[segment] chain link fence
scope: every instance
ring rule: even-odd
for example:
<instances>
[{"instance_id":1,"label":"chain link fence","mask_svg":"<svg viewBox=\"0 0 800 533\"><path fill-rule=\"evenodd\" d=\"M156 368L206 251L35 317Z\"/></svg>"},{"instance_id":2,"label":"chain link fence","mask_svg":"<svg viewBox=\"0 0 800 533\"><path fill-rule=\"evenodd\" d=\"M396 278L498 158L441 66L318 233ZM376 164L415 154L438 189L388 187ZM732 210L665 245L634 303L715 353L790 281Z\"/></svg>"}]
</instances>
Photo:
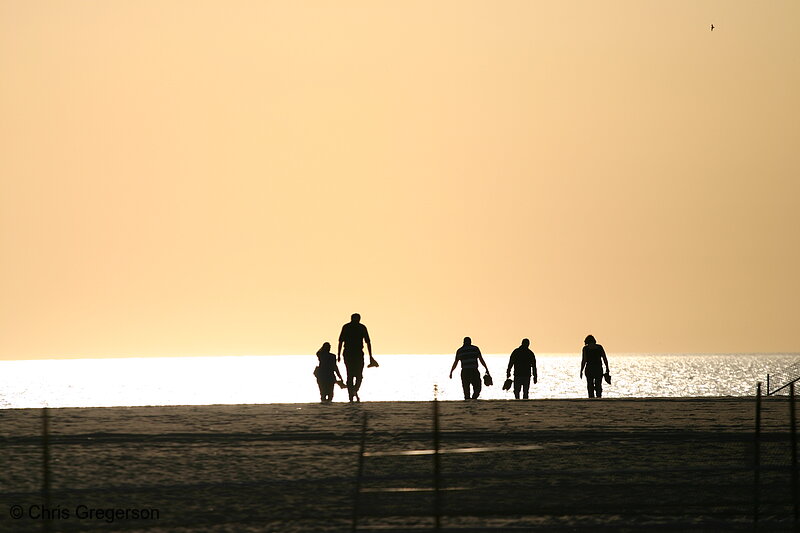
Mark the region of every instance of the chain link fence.
<instances>
[{"instance_id":1,"label":"chain link fence","mask_svg":"<svg viewBox=\"0 0 800 533\"><path fill-rule=\"evenodd\" d=\"M342 411L310 406L311 416L341 416L324 428L282 425L251 432L234 432L222 425L242 416L242 408L228 409L216 428L126 433L119 428L127 414L129 428L148 423L149 411L110 410L105 431L87 432L63 410L50 410L43 419L33 410L13 414L31 427L1 437L5 461L1 474L0 531L145 531L153 533L178 531L372 532L435 531L793 531L797 525L797 465L792 386L788 396L726 399L556 401L542 402L409 402L402 427L387 413L394 405L345 406ZM112 520L75 514L79 507L98 510L156 510L157 517ZM741 419L722 426L713 415L715 409L728 409ZM163 409L164 420L200 413L177 409ZM24 519L14 519L15 505L23 506ZM298 407L280 407L288 414Z\"/></svg>"}]
</instances>

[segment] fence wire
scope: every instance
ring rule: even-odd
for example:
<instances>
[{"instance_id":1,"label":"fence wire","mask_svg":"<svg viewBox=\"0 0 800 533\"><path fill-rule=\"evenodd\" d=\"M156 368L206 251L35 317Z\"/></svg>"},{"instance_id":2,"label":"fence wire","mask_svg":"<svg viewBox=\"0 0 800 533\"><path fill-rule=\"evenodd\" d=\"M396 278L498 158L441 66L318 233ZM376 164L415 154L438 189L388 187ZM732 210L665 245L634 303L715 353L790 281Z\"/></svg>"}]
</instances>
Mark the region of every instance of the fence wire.
<instances>
[{"instance_id":1,"label":"fence wire","mask_svg":"<svg viewBox=\"0 0 800 533\"><path fill-rule=\"evenodd\" d=\"M789 384L800 380L800 361L798 361L786 367L769 374L768 385L766 393L768 395L778 394L785 395L789 395Z\"/></svg>"},{"instance_id":2,"label":"fence wire","mask_svg":"<svg viewBox=\"0 0 800 533\"><path fill-rule=\"evenodd\" d=\"M754 433L699 430L615 429L614 425L584 433L519 431L509 419L501 428L483 433L440 429L434 439L432 411L431 432L371 429L340 436L323 432L298 441L228 433L216 440L188 434L137 436L133 434L52 436L48 454L49 470L43 471L41 443L32 437L6 437L0 518L0 531L46 531L43 521L27 520L12 522L4 515L13 503L42 503L42 486L48 486L49 506L73 509L82 502L99 507L160 508L159 521L109 524L98 520L51 520L52 531L138 530L156 533L171 531L350 531L355 523L357 531L518 531L746 531L754 530ZM792 487L793 458L788 403L783 397L766 400L770 416L764 417L759 440L758 531L794 531L793 510L797 500Z\"/></svg>"}]
</instances>

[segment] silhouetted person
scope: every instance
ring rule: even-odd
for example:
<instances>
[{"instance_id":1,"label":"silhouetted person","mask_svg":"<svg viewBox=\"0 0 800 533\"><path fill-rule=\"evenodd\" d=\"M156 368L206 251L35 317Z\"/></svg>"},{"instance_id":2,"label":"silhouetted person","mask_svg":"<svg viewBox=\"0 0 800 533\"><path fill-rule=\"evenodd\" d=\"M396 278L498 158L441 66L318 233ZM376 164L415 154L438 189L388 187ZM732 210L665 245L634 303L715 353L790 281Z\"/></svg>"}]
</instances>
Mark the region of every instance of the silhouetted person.
<instances>
[{"instance_id":1,"label":"silhouetted person","mask_svg":"<svg viewBox=\"0 0 800 533\"><path fill-rule=\"evenodd\" d=\"M520 390L523 392L523 399L529 399L529 392L531 376L535 385L538 381L535 355L529 348L530 343L529 339L523 339L520 346L511 353L507 370L507 377L510 377L513 366L514 374L514 397L519 400Z\"/></svg>"},{"instance_id":2,"label":"silhouetted person","mask_svg":"<svg viewBox=\"0 0 800 533\"><path fill-rule=\"evenodd\" d=\"M325 403L333 401L334 391L334 386L336 382L335 376L338 376L339 380L343 379L336 363L336 356L330 352L331 344L326 341L316 353L318 360L318 365L315 374L320 391L321 402Z\"/></svg>"},{"instance_id":3,"label":"silhouetted person","mask_svg":"<svg viewBox=\"0 0 800 533\"><path fill-rule=\"evenodd\" d=\"M474 399L478 399L481 389L481 378L478 365L479 360L489 374L488 367L483 359L479 348L471 343L470 337L465 337L462 346L457 350L454 362L449 376L452 380L453 372L460 361L461 365L461 378L463 391L465 400ZM472 387L472 395L470 395L470 387Z\"/></svg>"},{"instance_id":4,"label":"silhouetted person","mask_svg":"<svg viewBox=\"0 0 800 533\"><path fill-rule=\"evenodd\" d=\"M366 326L360 323L360 316L357 312L351 315L351 321L343 326L339 338L337 354L337 359L341 360L342 348L344 344L344 358L347 375L347 386L350 401L360 401L358 394L363 378L364 359L363 344L366 342L370 359L369 367L375 367L379 366L377 362L373 357L370 338Z\"/></svg>"},{"instance_id":5,"label":"silhouetted person","mask_svg":"<svg viewBox=\"0 0 800 533\"><path fill-rule=\"evenodd\" d=\"M605 364L605 373L609 372L608 361L602 345L597 344L595 339L592 335L588 335L585 339L585 344L582 351L582 359L580 376L583 377L584 371L586 376L588 396L590 398L602 398L603 364Z\"/></svg>"}]
</instances>

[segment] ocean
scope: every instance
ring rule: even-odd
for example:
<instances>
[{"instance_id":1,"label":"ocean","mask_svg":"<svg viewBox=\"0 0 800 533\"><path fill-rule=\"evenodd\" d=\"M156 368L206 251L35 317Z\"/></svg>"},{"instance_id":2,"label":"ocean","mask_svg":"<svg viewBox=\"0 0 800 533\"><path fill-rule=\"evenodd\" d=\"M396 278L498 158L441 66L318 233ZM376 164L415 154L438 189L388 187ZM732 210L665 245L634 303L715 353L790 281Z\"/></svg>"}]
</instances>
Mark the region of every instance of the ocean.
<instances>
[{"instance_id":1,"label":"ocean","mask_svg":"<svg viewBox=\"0 0 800 533\"><path fill-rule=\"evenodd\" d=\"M319 401L319 393L313 373L317 359L313 355L264 356L189 357L0 361L0 409L51 407L100 407L123 406L305 403ZM745 396L754 394L757 381L765 381L767 374L779 374L797 362L800 354L619 354L609 353L612 384L605 385L604 396L612 398L702 397ZM434 388L439 400L461 400L460 367L448 378L454 355L448 354L376 355L380 368L365 368L360 396L362 401L424 401L434 399ZM579 378L580 354L537 354L539 383L531 386L530 399L581 398L586 396L585 381ZM505 353L484 355L494 381L492 386L482 388L481 399L513 399L512 392L501 390L509 357ZM347 402L347 391L336 387L334 402Z\"/></svg>"}]
</instances>

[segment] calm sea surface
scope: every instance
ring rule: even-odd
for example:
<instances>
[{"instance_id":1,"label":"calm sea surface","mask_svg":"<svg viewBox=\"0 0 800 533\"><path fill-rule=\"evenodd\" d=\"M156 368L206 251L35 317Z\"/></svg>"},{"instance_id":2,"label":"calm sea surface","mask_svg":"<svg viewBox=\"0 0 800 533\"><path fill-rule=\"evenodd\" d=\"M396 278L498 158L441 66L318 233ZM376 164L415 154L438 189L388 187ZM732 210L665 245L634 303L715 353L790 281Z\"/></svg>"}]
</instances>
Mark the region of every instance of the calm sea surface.
<instances>
[{"instance_id":1,"label":"calm sea surface","mask_svg":"<svg viewBox=\"0 0 800 533\"><path fill-rule=\"evenodd\" d=\"M316 356L268 356L149 358L13 361L0 361L0 408L233 404L314 402L319 400L317 385L312 373L316 365ZM630 397L744 396L754 394L756 381L765 381L767 373L776 374L800 360L800 354L731 354L709 355L677 354L613 354L609 356L613 384L604 386L606 397ZM462 396L458 367L452 380L447 378L453 359L452 355L376 355L381 367L365 369L365 378L360 394L362 401L431 400L437 384L441 400L460 400ZM541 354L537 356L539 383L531 388L531 398L581 398L585 396L585 382L579 378L580 355ZM493 386L483 388L481 399L511 399L514 395L501 389L509 355L484 355L495 382ZM347 401L347 391L336 387L335 401Z\"/></svg>"}]
</instances>

